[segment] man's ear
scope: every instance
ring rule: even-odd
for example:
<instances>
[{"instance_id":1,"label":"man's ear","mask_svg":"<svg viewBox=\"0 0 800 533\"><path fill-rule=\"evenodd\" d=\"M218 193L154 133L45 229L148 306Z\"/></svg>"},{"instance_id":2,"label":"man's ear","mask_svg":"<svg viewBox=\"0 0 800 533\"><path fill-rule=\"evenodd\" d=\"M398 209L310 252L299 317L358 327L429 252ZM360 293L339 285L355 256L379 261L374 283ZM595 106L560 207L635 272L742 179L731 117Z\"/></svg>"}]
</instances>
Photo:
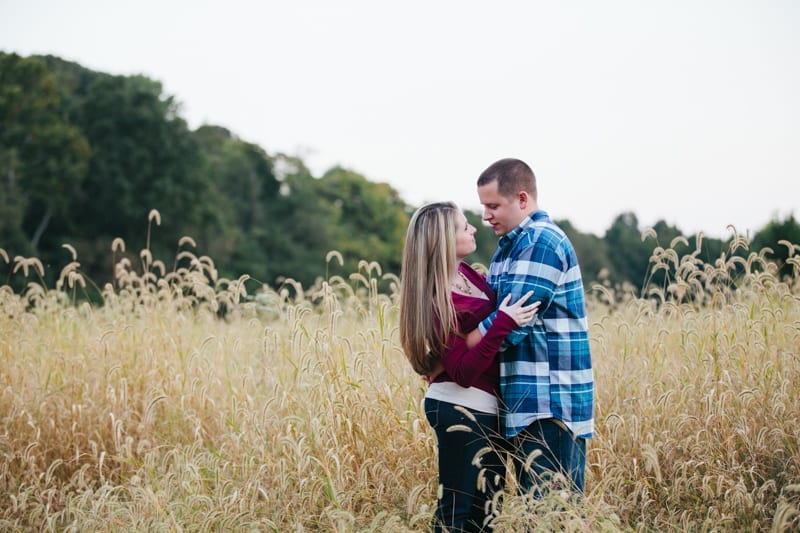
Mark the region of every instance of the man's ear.
<instances>
[{"instance_id":1,"label":"man's ear","mask_svg":"<svg viewBox=\"0 0 800 533\"><path fill-rule=\"evenodd\" d=\"M521 209L523 209L527 208L530 198L529 194L525 191L521 191L517 194L519 203Z\"/></svg>"}]
</instances>

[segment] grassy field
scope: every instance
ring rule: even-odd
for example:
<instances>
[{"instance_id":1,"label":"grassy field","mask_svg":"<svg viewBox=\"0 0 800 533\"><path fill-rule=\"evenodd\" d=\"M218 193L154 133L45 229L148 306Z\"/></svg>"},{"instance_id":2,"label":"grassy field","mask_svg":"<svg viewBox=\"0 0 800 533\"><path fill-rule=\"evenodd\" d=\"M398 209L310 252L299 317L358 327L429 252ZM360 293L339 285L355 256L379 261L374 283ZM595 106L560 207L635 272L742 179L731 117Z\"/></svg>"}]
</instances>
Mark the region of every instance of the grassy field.
<instances>
[{"instance_id":1,"label":"grassy field","mask_svg":"<svg viewBox=\"0 0 800 533\"><path fill-rule=\"evenodd\" d=\"M431 519L437 491L435 438L420 409L425 383L410 370L397 340L397 278L365 260L357 273L336 275L307 289L289 281L277 291L263 290L252 279L218 280L212 259L195 255L192 240L184 237L173 268L142 251L134 261L123 258L124 243L116 240L110 253L116 266L116 283L102 288L103 305L81 303L81 293L96 291L80 273L77 256L51 288L44 285L36 258L10 258L0 249L0 272L4 279L28 279L23 291L0 286L0 531L424 531ZM560 493L532 502L509 490L495 524L495 531L787 531L800 529L800 285L776 278L775 269L759 252L704 264L695 253L679 257L672 247L654 249L653 266L670 274L666 287L651 287L643 299L622 288L590 287L590 317L597 390L597 432L589 447L586 497L579 503L565 501ZM334 273L340 257L332 251L326 260ZM747 243L737 238L731 247L746 250ZM797 256L790 259L800 275Z\"/></svg>"}]
</instances>

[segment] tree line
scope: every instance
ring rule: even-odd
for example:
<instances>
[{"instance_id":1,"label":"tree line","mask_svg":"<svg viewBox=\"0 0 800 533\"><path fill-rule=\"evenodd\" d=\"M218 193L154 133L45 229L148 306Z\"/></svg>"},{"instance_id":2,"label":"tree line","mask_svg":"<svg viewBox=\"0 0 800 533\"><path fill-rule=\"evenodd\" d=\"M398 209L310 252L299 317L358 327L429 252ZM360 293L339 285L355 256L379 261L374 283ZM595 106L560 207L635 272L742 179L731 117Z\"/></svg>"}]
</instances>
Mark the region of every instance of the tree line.
<instances>
[{"instance_id":1,"label":"tree line","mask_svg":"<svg viewBox=\"0 0 800 533\"><path fill-rule=\"evenodd\" d=\"M83 273L100 284L112 278L111 242L122 237L132 258L145 247L157 258L175 257L179 239L189 235L197 244L198 253L211 257L222 277L235 278L243 274L274 287L289 277L306 286L327 275L356 272L360 260L376 261L385 272L399 273L401 250L408 220L415 207L407 204L389 184L374 182L346 168L334 167L314 177L300 156L272 153L220 126L208 124L190 130L174 97L164 93L161 83L141 75L127 76L98 72L53 56L23 56L0 52L0 247L10 256L39 257L51 279L71 258L64 243L76 249ZM567 219L559 221L576 247L587 282L628 283L639 291L648 280L648 262L655 246L668 246L684 233L660 220L654 227L658 239L644 239L635 213L620 213L602 237L577 231ZM775 260L784 266L789 250L778 241L800 242L800 227L792 214L784 220L774 220L753 236L753 248L772 247ZM488 265L497 241L492 231L481 223L480 213L466 211L467 219L478 228L478 250L470 260ZM677 240L690 254L701 241L701 254L709 261L729 248L730 240L688 236ZM325 259L331 249L340 252L344 265L330 265ZM155 208L160 214L161 226L148 229L148 215ZM11 264L5 265L11 280Z\"/></svg>"}]
</instances>

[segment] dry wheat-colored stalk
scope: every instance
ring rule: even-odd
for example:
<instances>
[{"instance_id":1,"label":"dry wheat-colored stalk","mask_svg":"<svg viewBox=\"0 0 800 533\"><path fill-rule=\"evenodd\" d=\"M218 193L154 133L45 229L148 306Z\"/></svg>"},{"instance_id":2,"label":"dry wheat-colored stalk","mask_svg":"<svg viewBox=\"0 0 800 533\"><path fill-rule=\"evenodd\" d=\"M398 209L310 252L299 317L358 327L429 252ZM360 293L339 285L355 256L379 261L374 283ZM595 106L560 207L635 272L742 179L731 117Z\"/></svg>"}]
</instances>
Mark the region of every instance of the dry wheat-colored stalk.
<instances>
[{"instance_id":1,"label":"dry wheat-colored stalk","mask_svg":"<svg viewBox=\"0 0 800 533\"><path fill-rule=\"evenodd\" d=\"M123 241L114 241L115 280L102 289L102 304L93 306L76 298L84 278L74 253L52 289L30 280L21 292L0 286L0 530L88 531L115 530L419 531L429 527L437 491L435 438L420 407L425 385L408 366L397 340L398 278L365 260L350 277L332 276L306 288L289 279L278 289L248 289L248 278L221 279L211 258L193 253L194 240L181 238L171 272L146 250L137 266L126 256ZM589 301L597 390L597 436L589 444L586 494L578 500L554 488L541 500L518 495L511 484L496 508L495 530L637 531L720 530L791 531L800 527L800 287L792 280L780 280L763 252L743 254L747 245L738 235L731 253L708 265L695 253L679 257L672 247L654 249L652 267L667 272L669 283L638 296L629 288L598 284ZM26 278L40 268L33 258L4 259L12 274ZM325 261L342 259L334 250Z\"/></svg>"}]
</instances>

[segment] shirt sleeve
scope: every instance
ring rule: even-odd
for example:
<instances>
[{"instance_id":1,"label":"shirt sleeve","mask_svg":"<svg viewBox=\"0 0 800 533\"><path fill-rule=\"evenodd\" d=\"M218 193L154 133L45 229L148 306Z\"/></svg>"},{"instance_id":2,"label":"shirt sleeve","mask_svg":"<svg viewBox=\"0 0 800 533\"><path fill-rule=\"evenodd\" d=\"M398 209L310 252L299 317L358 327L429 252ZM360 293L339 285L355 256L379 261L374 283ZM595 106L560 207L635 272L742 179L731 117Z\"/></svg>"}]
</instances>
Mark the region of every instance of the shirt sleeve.
<instances>
[{"instance_id":1,"label":"shirt sleeve","mask_svg":"<svg viewBox=\"0 0 800 533\"><path fill-rule=\"evenodd\" d=\"M467 346L465 339L453 334L449 340L449 349L443 354L442 361L443 365L449 377L459 385L466 387L472 386L476 381L493 363L496 355L505 337L516 325L513 319L505 313L501 311L496 313L496 317L491 326L478 344L470 350Z\"/></svg>"},{"instance_id":2,"label":"shirt sleeve","mask_svg":"<svg viewBox=\"0 0 800 533\"><path fill-rule=\"evenodd\" d=\"M498 290L498 301L502 301L510 293L512 303L518 300L529 291L534 291L526 303L542 302L537 312L537 317L541 317L553 300L555 292L564 274L565 264L562 258L552 246L540 242L531 244L521 249L509 266L508 271L502 274ZM529 334L531 324L516 327L506 338L505 343L512 345L516 345ZM498 312L494 312L481 322L479 329L483 332L488 331Z\"/></svg>"}]
</instances>

